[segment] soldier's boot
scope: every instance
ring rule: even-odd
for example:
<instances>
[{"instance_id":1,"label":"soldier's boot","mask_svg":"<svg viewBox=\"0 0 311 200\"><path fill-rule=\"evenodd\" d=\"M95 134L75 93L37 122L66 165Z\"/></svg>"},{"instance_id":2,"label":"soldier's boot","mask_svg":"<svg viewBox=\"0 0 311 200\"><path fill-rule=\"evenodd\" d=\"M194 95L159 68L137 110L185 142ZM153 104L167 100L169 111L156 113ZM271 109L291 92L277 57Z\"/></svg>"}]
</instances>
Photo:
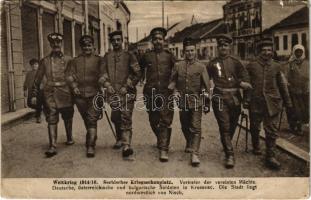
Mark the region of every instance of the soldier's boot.
<instances>
[{"instance_id":1,"label":"soldier's boot","mask_svg":"<svg viewBox=\"0 0 311 200\"><path fill-rule=\"evenodd\" d=\"M156 136L157 144L156 142L156 146L159 150L160 141L159 136L159 131L157 125L151 125L152 130L155 136Z\"/></svg>"},{"instance_id":2,"label":"soldier's boot","mask_svg":"<svg viewBox=\"0 0 311 200\"><path fill-rule=\"evenodd\" d=\"M113 149L120 149L122 146L122 131L118 128L116 128L116 142L113 147Z\"/></svg>"},{"instance_id":3,"label":"soldier's boot","mask_svg":"<svg viewBox=\"0 0 311 200\"><path fill-rule=\"evenodd\" d=\"M49 149L45 152L46 156L47 157L49 158L55 156L57 153L56 147L57 139L57 124L53 124L55 125L48 125L49 142Z\"/></svg>"},{"instance_id":4,"label":"soldier's boot","mask_svg":"<svg viewBox=\"0 0 311 200\"><path fill-rule=\"evenodd\" d=\"M233 168L235 164L235 159L233 154L228 154L230 155L226 155L225 163L225 167L228 169Z\"/></svg>"},{"instance_id":5,"label":"soldier's boot","mask_svg":"<svg viewBox=\"0 0 311 200\"><path fill-rule=\"evenodd\" d=\"M199 155L199 151L201 140L201 136L197 134L195 135L194 135L191 141L191 146L193 150L192 154L191 155L191 165L194 167L196 167L200 165Z\"/></svg>"},{"instance_id":6,"label":"soldier's boot","mask_svg":"<svg viewBox=\"0 0 311 200\"><path fill-rule=\"evenodd\" d=\"M64 124L66 133L67 140L65 144L68 145L73 145L74 143L72 135L72 126L73 120L71 119L67 120L64 120Z\"/></svg>"},{"instance_id":7,"label":"soldier's boot","mask_svg":"<svg viewBox=\"0 0 311 200\"><path fill-rule=\"evenodd\" d=\"M302 127L302 123L301 122L297 122L295 134L299 136L302 136L303 134Z\"/></svg>"},{"instance_id":8,"label":"soldier's boot","mask_svg":"<svg viewBox=\"0 0 311 200\"><path fill-rule=\"evenodd\" d=\"M221 132L221 141L224 149L225 155L225 167L228 169L233 168L235 164L235 162L233 148L231 141L231 136L229 132L228 133L224 132Z\"/></svg>"},{"instance_id":9,"label":"soldier's boot","mask_svg":"<svg viewBox=\"0 0 311 200\"><path fill-rule=\"evenodd\" d=\"M262 153L260 149L260 143L259 132L257 131L252 131L251 129L252 143L253 148L252 153L255 155L261 155Z\"/></svg>"},{"instance_id":10,"label":"soldier's boot","mask_svg":"<svg viewBox=\"0 0 311 200\"><path fill-rule=\"evenodd\" d=\"M185 152L188 153L192 153L193 151L193 149L191 147L191 139L189 131L184 130L181 132L183 132L186 142Z\"/></svg>"},{"instance_id":11,"label":"soldier's boot","mask_svg":"<svg viewBox=\"0 0 311 200\"><path fill-rule=\"evenodd\" d=\"M86 156L90 158L93 157L95 157L95 149L97 137L97 128L89 128L87 131L87 147Z\"/></svg>"},{"instance_id":12,"label":"soldier's boot","mask_svg":"<svg viewBox=\"0 0 311 200\"><path fill-rule=\"evenodd\" d=\"M159 145L160 149L159 154L160 154L159 159L161 162L167 162L169 158L168 157L168 152L170 141L171 133L172 129L170 128L163 128L159 133Z\"/></svg>"},{"instance_id":13,"label":"soldier's boot","mask_svg":"<svg viewBox=\"0 0 311 200\"><path fill-rule=\"evenodd\" d=\"M127 130L122 132L122 141L123 147L122 152L122 156L125 158L130 156L133 155L134 152L130 145L131 143L132 136L132 132L131 130Z\"/></svg>"},{"instance_id":14,"label":"soldier's boot","mask_svg":"<svg viewBox=\"0 0 311 200\"><path fill-rule=\"evenodd\" d=\"M275 157L275 153L276 143L275 144L276 139L272 138L266 137L266 156L265 160L266 164L267 167L273 170L279 170L281 168L281 164L279 162Z\"/></svg>"}]
</instances>

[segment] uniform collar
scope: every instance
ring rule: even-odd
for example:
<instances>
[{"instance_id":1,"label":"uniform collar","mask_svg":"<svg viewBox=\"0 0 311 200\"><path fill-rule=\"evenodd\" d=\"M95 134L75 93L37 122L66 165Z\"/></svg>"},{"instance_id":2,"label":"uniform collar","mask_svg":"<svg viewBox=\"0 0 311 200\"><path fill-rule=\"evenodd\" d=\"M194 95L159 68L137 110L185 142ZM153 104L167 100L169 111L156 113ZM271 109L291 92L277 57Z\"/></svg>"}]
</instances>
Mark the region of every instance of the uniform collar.
<instances>
[{"instance_id":1,"label":"uniform collar","mask_svg":"<svg viewBox=\"0 0 311 200\"><path fill-rule=\"evenodd\" d=\"M115 51L113 50L114 55L120 56L122 54L123 50L124 49L119 49L121 50Z\"/></svg>"},{"instance_id":2,"label":"uniform collar","mask_svg":"<svg viewBox=\"0 0 311 200\"><path fill-rule=\"evenodd\" d=\"M186 64L190 64L190 65L195 63L195 62L198 60L194 59L191 61L185 60Z\"/></svg>"},{"instance_id":3,"label":"uniform collar","mask_svg":"<svg viewBox=\"0 0 311 200\"><path fill-rule=\"evenodd\" d=\"M272 62L272 59L270 59L267 61L263 59L259 56L258 58L258 62L262 65L266 65L270 66Z\"/></svg>"},{"instance_id":4,"label":"uniform collar","mask_svg":"<svg viewBox=\"0 0 311 200\"><path fill-rule=\"evenodd\" d=\"M228 58L230 56L228 55L224 56L220 57L222 56L218 56L218 57L220 60L224 60Z\"/></svg>"}]
</instances>

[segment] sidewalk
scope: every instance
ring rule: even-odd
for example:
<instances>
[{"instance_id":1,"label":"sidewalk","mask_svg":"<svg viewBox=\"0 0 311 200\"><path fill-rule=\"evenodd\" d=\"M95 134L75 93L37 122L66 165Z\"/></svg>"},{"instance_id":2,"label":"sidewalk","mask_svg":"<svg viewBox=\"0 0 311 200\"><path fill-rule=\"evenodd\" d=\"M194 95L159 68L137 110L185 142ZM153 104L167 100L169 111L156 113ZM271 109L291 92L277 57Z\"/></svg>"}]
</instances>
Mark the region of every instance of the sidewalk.
<instances>
[{"instance_id":1,"label":"sidewalk","mask_svg":"<svg viewBox=\"0 0 311 200\"><path fill-rule=\"evenodd\" d=\"M309 127L304 127L303 130L303 136L298 136L290 132L287 121L286 116L286 114L283 114L281 122L281 126L279 132L279 137L277 140L277 146L282 150L287 152L296 157L309 163L310 162L309 149ZM245 135L245 129L246 125L244 120L242 126L243 130L241 130L241 135ZM265 138L265 134L263 128L260 133L260 137L264 140ZM251 136L249 131L249 136L248 140L251 141ZM249 146L248 148L250 149L253 147Z\"/></svg>"},{"instance_id":2,"label":"sidewalk","mask_svg":"<svg viewBox=\"0 0 311 200\"><path fill-rule=\"evenodd\" d=\"M36 112L32 109L28 108L23 108L25 109L20 109L14 112L9 112L1 115L1 129L4 130L9 128L15 125L19 122L27 119L32 116Z\"/></svg>"}]
</instances>

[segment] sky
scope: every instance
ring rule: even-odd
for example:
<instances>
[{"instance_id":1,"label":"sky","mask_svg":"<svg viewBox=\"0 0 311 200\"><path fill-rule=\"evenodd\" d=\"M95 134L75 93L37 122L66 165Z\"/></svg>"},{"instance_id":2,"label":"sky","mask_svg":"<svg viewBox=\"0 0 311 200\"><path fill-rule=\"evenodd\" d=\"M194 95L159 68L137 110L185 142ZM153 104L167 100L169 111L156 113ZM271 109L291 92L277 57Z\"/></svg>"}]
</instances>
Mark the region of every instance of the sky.
<instances>
[{"instance_id":1,"label":"sky","mask_svg":"<svg viewBox=\"0 0 311 200\"><path fill-rule=\"evenodd\" d=\"M218 0L208 0L204 1L164 1L165 24L165 28L167 21L167 15L169 19L169 27L175 23L184 20L188 20L190 21L193 15L198 22L205 22L219 18L223 18L223 10L222 6L226 3L226 1ZM129 38L130 42L136 42L136 30L138 27L138 40L143 39L146 33L147 36L152 28L158 26L162 26L162 1L125 1L126 4L131 12L131 20L129 24Z\"/></svg>"}]
</instances>

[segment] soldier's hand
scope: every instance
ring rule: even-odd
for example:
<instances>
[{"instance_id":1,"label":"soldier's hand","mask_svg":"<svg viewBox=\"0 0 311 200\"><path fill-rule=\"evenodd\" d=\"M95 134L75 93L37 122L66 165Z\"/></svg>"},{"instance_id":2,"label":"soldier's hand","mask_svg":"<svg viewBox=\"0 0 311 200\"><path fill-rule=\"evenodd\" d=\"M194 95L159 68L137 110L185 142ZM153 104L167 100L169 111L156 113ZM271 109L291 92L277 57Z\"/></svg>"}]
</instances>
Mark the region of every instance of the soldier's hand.
<instances>
[{"instance_id":1,"label":"soldier's hand","mask_svg":"<svg viewBox=\"0 0 311 200\"><path fill-rule=\"evenodd\" d=\"M120 90L120 94L123 95L127 94L127 91L126 87L121 87Z\"/></svg>"},{"instance_id":2,"label":"soldier's hand","mask_svg":"<svg viewBox=\"0 0 311 200\"><path fill-rule=\"evenodd\" d=\"M249 109L250 105L251 104L247 101L244 101L242 105L244 109Z\"/></svg>"},{"instance_id":3,"label":"soldier's hand","mask_svg":"<svg viewBox=\"0 0 311 200\"><path fill-rule=\"evenodd\" d=\"M245 90L253 89L252 85L250 83L244 82L243 81L240 83L240 87Z\"/></svg>"},{"instance_id":4,"label":"soldier's hand","mask_svg":"<svg viewBox=\"0 0 311 200\"><path fill-rule=\"evenodd\" d=\"M114 94L115 92L114 88L111 86L110 86L107 88L107 92L111 94Z\"/></svg>"},{"instance_id":5,"label":"soldier's hand","mask_svg":"<svg viewBox=\"0 0 311 200\"><path fill-rule=\"evenodd\" d=\"M181 96L180 92L176 91L174 93L174 97L178 99L182 97Z\"/></svg>"},{"instance_id":6,"label":"soldier's hand","mask_svg":"<svg viewBox=\"0 0 311 200\"><path fill-rule=\"evenodd\" d=\"M37 105L37 98L36 97L32 97L31 100L31 104L33 105Z\"/></svg>"},{"instance_id":7,"label":"soldier's hand","mask_svg":"<svg viewBox=\"0 0 311 200\"><path fill-rule=\"evenodd\" d=\"M78 88L74 88L73 91L74 95L77 96L81 95L81 93L79 89Z\"/></svg>"}]
</instances>

